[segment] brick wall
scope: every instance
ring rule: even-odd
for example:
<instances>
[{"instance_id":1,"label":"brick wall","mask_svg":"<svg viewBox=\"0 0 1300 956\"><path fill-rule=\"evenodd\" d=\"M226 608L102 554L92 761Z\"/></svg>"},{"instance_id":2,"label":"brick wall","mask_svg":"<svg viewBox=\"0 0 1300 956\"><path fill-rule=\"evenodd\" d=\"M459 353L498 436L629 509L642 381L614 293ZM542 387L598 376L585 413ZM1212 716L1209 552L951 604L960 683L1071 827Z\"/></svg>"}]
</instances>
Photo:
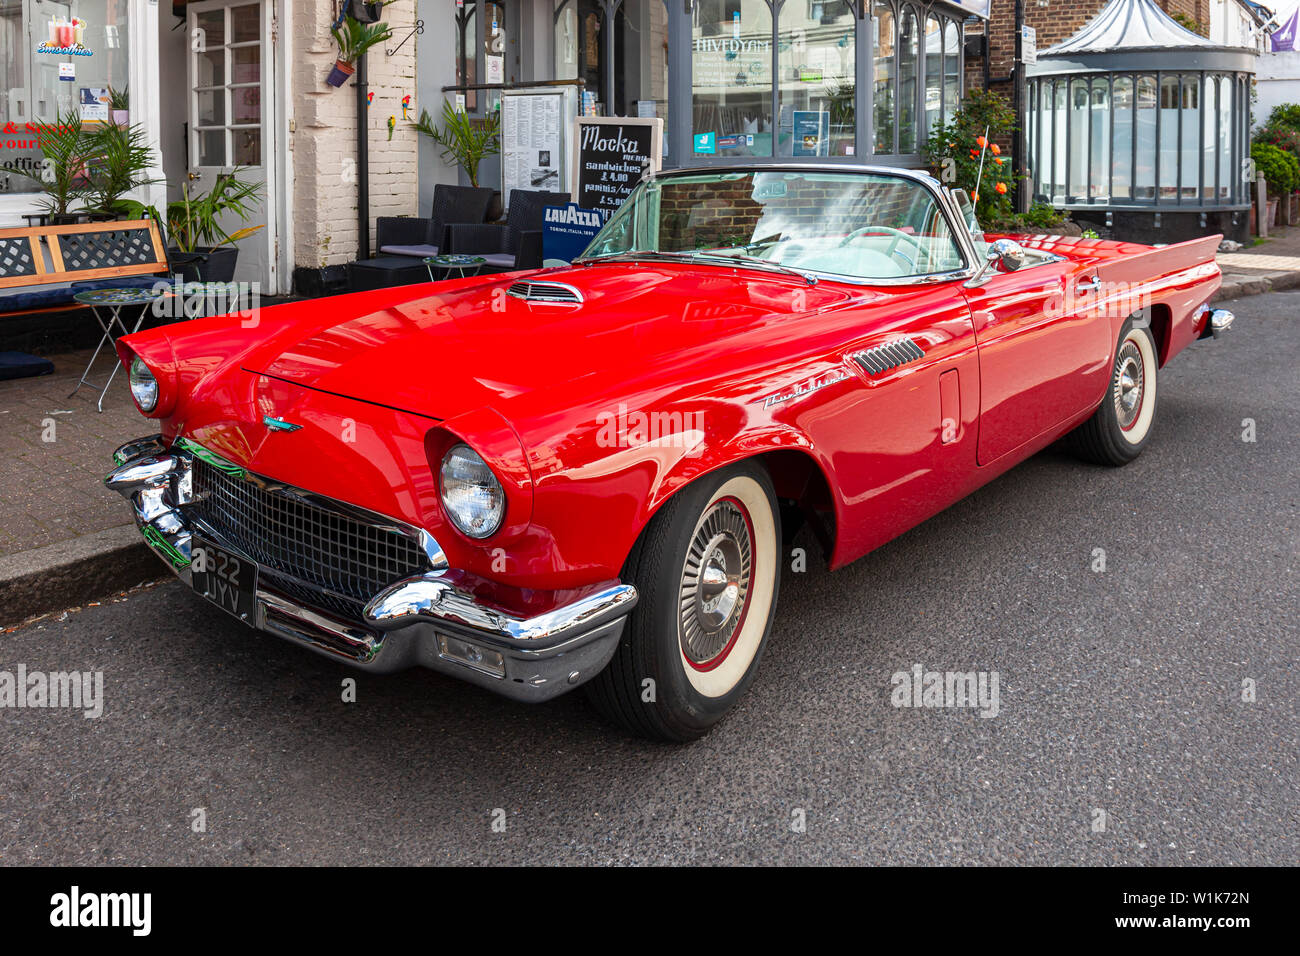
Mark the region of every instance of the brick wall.
<instances>
[{"instance_id":1,"label":"brick wall","mask_svg":"<svg viewBox=\"0 0 1300 956\"><path fill-rule=\"evenodd\" d=\"M352 80L335 90L324 82L338 52L330 33L333 4L319 0L293 0L295 120L296 130L292 137L296 267L314 268L345 263L357 258L356 105ZM368 84L375 97L368 111L371 242L373 252L375 217L415 214L418 189L418 134L402 121L401 97L415 94L416 37L407 42L394 58L386 56L383 44L368 54ZM407 36L414 18L414 3L396 4L386 10L385 20L391 24L397 41ZM388 139L387 118L394 114L398 119L391 143Z\"/></svg>"}]
</instances>

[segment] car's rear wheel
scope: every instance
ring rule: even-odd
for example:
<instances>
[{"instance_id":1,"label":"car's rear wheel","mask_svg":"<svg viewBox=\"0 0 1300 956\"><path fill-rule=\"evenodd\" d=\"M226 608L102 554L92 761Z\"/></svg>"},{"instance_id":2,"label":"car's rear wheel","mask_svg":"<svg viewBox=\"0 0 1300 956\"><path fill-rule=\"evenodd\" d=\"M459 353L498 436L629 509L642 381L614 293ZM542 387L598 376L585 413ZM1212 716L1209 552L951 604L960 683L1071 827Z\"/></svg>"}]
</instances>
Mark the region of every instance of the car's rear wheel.
<instances>
[{"instance_id":1,"label":"car's rear wheel","mask_svg":"<svg viewBox=\"0 0 1300 956\"><path fill-rule=\"evenodd\" d=\"M720 471L680 490L650 521L628 558L622 577L638 588L639 602L629 617L617 651L607 668L587 685L590 698L605 715L638 735L664 740L688 741L702 736L732 708L754 676L771 627L778 596L780 521L774 492L766 472L755 464L741 464Z\"/></svg>"},{"instance_id":2,"label":"car's rear wheel","mask_svg":"<svg viewBox=\"0 0 1300 956\"><path fill-rule=\"evenodd\" d=\"M1148 326L1130 317L1121 330L1108 391L1100 406L1091 418L1077 429L1072 436L1075 449L1082 458L1102 464L1117 466L1127 464L1140 454L1150 437L1156 409L1157 359L1154 339Z\"/></svg>"}]
</instances>

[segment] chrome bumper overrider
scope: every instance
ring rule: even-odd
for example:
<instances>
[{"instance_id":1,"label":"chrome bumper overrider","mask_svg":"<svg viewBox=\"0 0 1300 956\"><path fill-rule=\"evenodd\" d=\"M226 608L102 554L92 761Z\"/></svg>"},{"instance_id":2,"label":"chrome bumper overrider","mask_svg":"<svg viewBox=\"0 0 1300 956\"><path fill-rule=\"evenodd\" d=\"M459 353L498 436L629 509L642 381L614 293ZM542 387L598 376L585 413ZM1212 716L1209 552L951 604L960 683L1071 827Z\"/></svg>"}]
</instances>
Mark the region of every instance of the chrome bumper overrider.
<instances>
[{"instance_id":1,"label":"chrome bumper overrider","mask_svg":"<svg viewBox=\"0 0 1300 956\"><path fill-rule=\"evenodd\" d=\"M1207 305L1202 307L1201 311L1208 314L1204 327L1198 338L1215 338L1231 328L1235 318L1234 314L1230 311L1225 309L1211 309Z\"/></svg>"},{"instance_id":2,"label":"chrome bumper overrider","mask_svg":"<svg viewBox=\"0 0 1300 956\"><path fill-rule=\"evenodd\" d=\"M259 582L256 594L256 620L247 623L334 658L371 671L393 671L417 665L440 671L523 701L547 700L593 678L611 659L638 593L630 584L612 584L536 616L520 616L480 603L463 584L463 575L445 567L445 559L424 573L400 580L379 591L365 605L360 620L345 620L326 608L310 606ZM193 443L166 444L159 435L125 444L113 455L117 466L105 479L105 485L129 500L145 540L183 582L191 583L190 555L193 532L283 578L283 573L265 568L186 510L193 501ZM429 553L442 557L435 544ZM339 502L339 508L357 510Z\"/></svg>"}]
</instances>

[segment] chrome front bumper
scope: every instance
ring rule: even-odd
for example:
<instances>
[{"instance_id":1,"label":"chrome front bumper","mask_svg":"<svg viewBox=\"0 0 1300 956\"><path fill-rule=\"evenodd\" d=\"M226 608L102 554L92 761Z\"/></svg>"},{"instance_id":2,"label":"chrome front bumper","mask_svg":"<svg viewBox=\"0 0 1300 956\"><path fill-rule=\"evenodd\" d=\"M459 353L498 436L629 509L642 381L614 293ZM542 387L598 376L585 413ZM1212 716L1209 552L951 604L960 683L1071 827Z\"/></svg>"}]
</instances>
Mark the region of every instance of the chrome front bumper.
<instances>
[{"instance_id":1,"label":"chrome front bumper","mask_svg":"<svg viewBox=\"0 0 1300 956\"><path fill-rule=\"evenodd\" d=\"M295 642L321 654L370 671L389 672L416 666L437 670L518 700L543 702L593 678L611 659L638 594L631 584L611 584L543 613L524 617L481 603L465 585L465 577L447 566L437 545L427 550L436 559L430 571L403 579L382 589L365 604L360 621L345 620L325 608L312 606L259 583L256 593L256 618L245 623ZM193 583L190 562L193 532L265 570L284 576L282 569L268 569L186 511L193 498L192 455L182 444L167 446L159 435L125 444L113 454L117 467L103 481L129 501L145 541L185 584ZM339 503L340 510L356 508Z\"/></svg>"}]
</instances>

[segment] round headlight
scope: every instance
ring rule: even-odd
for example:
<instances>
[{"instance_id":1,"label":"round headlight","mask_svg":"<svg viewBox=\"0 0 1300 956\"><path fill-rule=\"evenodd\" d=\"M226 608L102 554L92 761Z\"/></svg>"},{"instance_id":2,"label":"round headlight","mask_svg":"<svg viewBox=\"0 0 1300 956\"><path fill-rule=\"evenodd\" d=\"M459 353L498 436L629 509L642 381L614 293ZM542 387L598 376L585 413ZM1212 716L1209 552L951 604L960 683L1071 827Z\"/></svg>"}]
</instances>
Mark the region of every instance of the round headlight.
<instances>
[{"instance_id":1,"label":"round headlight","mask_svg":"<svg viewBox=\"0 0 1300 956\"><path fill-rule=\"evenodd\" d=\"M495 533L501 525L505 511L505 496L501 484L482 458L470 447L462 443L454 446L444 455L440 470L440 494L445 511L459 530L471 538L485 538Z\"/></svg>"},{"instance_id":2,"label":"round headlight","mask_svg":"<svg viewBox=\"0 0 1300 956\"><path fill-rule=\"evenodd\" d=\"M139 409L146 414L153 411L157 406L159 394L158 382L150 370L140 357L136 356L132 360L129 369L129 382L132 395Z\"/></svg>"}]
</instances>

